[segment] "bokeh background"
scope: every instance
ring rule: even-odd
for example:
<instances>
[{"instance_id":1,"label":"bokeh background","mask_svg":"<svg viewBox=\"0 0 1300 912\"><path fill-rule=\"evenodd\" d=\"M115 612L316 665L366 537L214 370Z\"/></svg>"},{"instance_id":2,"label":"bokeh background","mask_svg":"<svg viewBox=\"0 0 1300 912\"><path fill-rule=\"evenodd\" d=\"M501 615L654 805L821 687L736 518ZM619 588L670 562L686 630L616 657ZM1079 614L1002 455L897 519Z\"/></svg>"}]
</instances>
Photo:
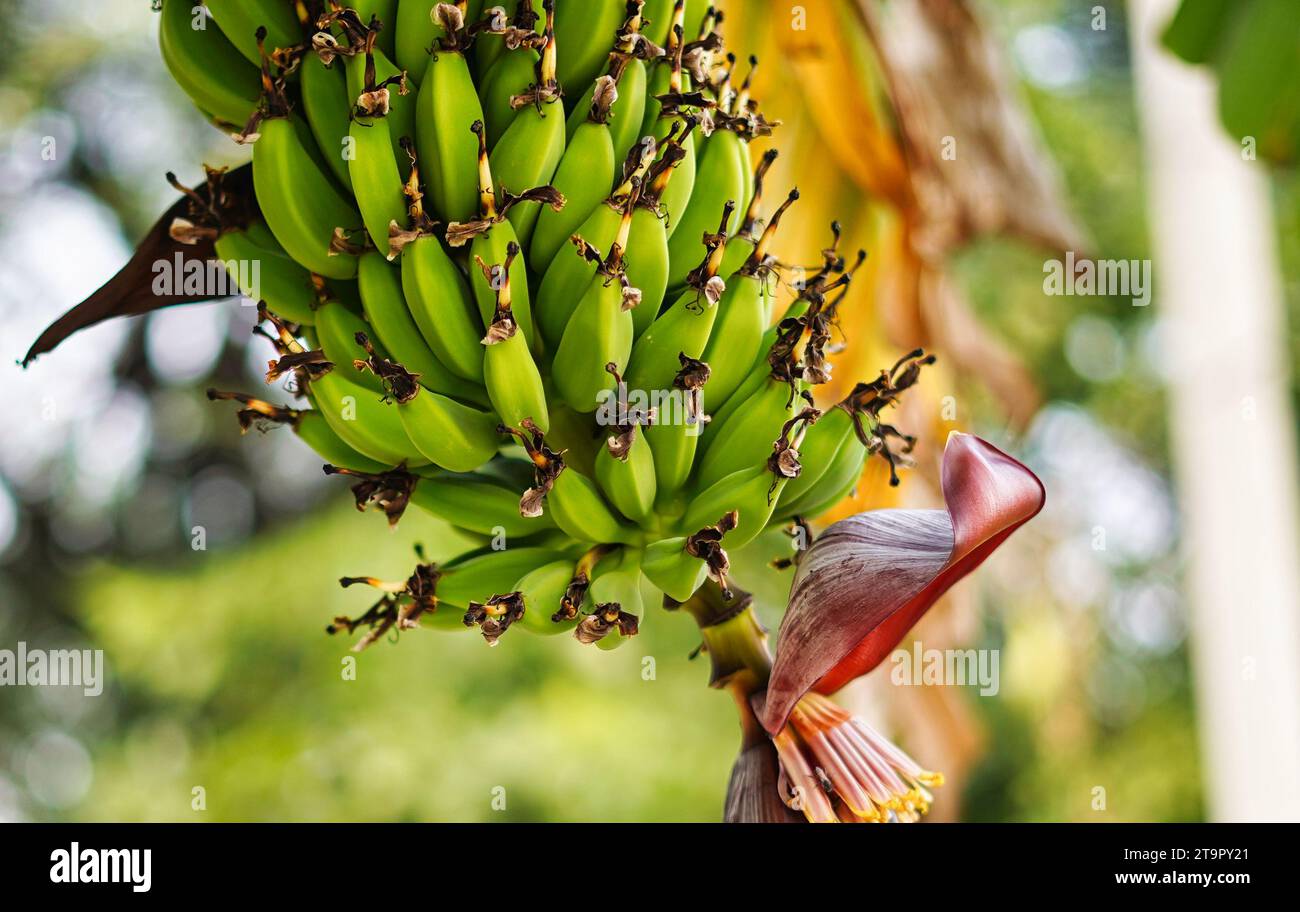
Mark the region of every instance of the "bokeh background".
<instances>
[{"instance_id":1,"label":"bokeh background","mask_svg":"<svg viewBox=\"0 0 1300 912\"><path fill-rule=\"evenodd\" d=\"M417 631L361 654L353 681L342 674L350 642L323 632L332 616L364 612L366 595L336 586L341 574L405 577L415 541L446 558L465 543L413 509L393 533L378 514L357 515L346 491L288 431L240 436L229 409L206 401L206 386L259 390L268 348L250 335L253 311L233 301L186 306L87 330L25 370L13 366L43 327L110 277L174 194L163 173L197 183L201 164L240 164L245 153L199 118L163 70L147 0L0 0L10 34L0 80L0 648L103 648L109 680L98 698L74 688L0 688L0 820L717 820L739 736L730 700L705 689L708 671L691 621L653 610L633 644L611 653L519 634L488 650L478 636ZM933 816L969 820L1194 820L1226 816L1242 767L1208 760L1238 697L1275 710L1271 725L1253 726L1246 754L1285 758L1295 742L1294 694L1270 692L1197 620L1195 571L1215 558L1187 529L1197 489L1245 483L1229 474L1206 478L1170 426L1181 376L1158 264L1153 305L1136 308L1126 296L1047 296L1043 262L1068 250L1096 258L1157 259L1159 144L1152 141L1151 58L1214 91L1214 67L1192 67L1133 30L1171 17L1174 2L844 0L795 6L730 0L723 29L731 45L760 54L756 85L783 153L768 184L802 188L778 251L787 263L814 263L833 216L870 259L846 309L836 381L847 386L921 343L941 357L896 422L921 437L916 466L896 493L870 472L844 512L887 504L937 505L937 458L948 430L972 430L1017 454L1045 479L1049 507L917 629L926 647L973 646L1000 651L1000 690L892 687L880 671L845 695L927 764L950 774ZM1263 189L1264 257L1222 266L1270 271L1276 314L1253 294L1222 302L1222 327L1259 327L1280 361L1258 383L1275 385L1281 408L1265 415L1281 441L1279 459L1250 470L1294 544L1294 359L1300 348L1300 190L1290 163L1298 131L1284 132L1253 159L1238 162ZM1283 648L1266 682L1296 681L1294 555L1264 607L1240 579L1241 599L1216 606L1254 630L1277 612ZM1242 437L1232 418L1206 405L1199 446L1230 456ZM1270 116L1297 113L1295 54L1258 77L1283 97ZM1246 782L1283 816L1299 816L1293 791L1275 781ZM780 622L782 576L763 574L756 587L768 625ZM1212 103L1202 115L1234 147L1244 131L1219 126ZM1229 386L1248 364L1205 364ZM191 549L194 526L206 529L207 550ZM1247 498L1236 535L1253 534ZM1272 402L1263 388L1229 393Z\"/></svg>"}]
</instances>

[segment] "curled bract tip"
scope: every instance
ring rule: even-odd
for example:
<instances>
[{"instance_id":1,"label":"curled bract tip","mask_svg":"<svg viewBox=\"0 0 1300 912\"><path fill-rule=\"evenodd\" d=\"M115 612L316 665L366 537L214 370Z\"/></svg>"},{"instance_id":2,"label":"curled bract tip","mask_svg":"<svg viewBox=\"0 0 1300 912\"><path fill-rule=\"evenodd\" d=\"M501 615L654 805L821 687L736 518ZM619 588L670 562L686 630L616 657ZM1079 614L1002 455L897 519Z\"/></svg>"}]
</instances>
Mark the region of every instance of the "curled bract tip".
<instances>
[{"instance_id":1,"label":"curled bract tip","mask_svg":"<svg viewBox=\"0 0 1300 912\"><path fill-rule=\"evenodd\" d=\"M876 667L938 598L995 550L1014 530L1038 513L1046 500L1042 483L1026 466L976 436L958 433L950 436L943 457L942 476L945 510L877 510L855 515L830 526L800 560L786 613L781 624L777 651L760 720L771 734L779 733L798 700L811 690L828 695Z\"/></svg>"}]
</instances>

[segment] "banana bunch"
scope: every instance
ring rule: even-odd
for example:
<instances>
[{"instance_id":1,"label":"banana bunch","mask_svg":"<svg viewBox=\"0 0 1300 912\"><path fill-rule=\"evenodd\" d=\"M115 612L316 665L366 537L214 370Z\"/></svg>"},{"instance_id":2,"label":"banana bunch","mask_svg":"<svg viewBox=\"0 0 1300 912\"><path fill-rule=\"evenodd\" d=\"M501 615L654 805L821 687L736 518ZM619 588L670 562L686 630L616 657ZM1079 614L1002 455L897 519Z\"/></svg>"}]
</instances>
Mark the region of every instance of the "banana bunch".
<instances>
[{"instance_id":1,"label":"banana bunch","mask_svg":"<svg viewBox=\"0 0 1300 912\"><path fill-rule=\"evenodd\" d=\"M258 331L276 347L267 382L288 381L293 406L213 389L211 398L238 402L242 428L288 425L327 462L326 472L351 478L358 509L377 507L395 524L411 503L482 541L482 548L439 566L420 556L408 580L342 579L379 589L380 599L361 618L338 618L330 630L369 628L358 649L396 628L476 629L493 645L513 626L612 649L635 634L652 599L686 600L709 578L729 588L730 555L768 529L816 515L849 493L873 452L895 464L912 442L881 417L931 359L916 351L823 412L813 393L831 375L826 359L839 303L854 271L838 251L838 231L784 313L773 313L782 267L772 252L782 214L799 199L796 189L765 219L763 183L776 151L751 160L749 143L773 131L750 94L753 59L744 78L722 39L723 13L680 0L523 0L504 6L424 0L209 0L207 10L186 0L162 0L160 42L168 68L204 115L251 149L255 206L239 224L213 219L216 253L232 276L259 276L240 290L260 302Z\"/></svg>"}]
</instances>

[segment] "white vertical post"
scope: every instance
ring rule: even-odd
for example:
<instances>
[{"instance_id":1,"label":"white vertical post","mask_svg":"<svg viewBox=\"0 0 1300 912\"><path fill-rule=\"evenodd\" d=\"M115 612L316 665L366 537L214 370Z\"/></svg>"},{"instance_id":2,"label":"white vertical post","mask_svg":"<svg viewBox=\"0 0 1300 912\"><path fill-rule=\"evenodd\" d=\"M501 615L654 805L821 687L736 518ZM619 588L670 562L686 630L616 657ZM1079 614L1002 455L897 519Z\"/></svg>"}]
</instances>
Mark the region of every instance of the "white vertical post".
<instances>
[{"instance_id":1,"label":"white vertical post","mask_svg":"<svg viewBox=\"0 0 1300 912\"><path fill-rule=\"evenodd\" d=\"M1288 396L1288 368L1283 346L1286 329L1265 163L1244 160L1238 139L1228 136L1218 121L1215 84L1207 69L1185 65L1158 44L1159 33L1175 11L1177 0L1130 0L1131 29L1141 125L1144 133L1149 215L1155 258L1155 298L1172 362L1169 388L1172 452L1182 512L1194 671L1209 816L1222 821L1300 820L1300 543L1298 539L1295 422Z\"/></svg>"}]
</instances>

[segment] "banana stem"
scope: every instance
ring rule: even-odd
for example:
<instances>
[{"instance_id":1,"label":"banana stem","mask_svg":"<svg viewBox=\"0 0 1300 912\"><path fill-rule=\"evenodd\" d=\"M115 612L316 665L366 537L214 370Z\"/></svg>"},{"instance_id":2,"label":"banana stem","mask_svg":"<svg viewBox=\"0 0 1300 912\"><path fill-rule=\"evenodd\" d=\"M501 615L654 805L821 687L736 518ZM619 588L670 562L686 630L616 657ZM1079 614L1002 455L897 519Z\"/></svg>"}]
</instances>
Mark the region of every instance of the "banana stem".
<instances>
[{"instance_id":1,"label":"banana stem","mask_svg":"<svg viewBox=\"0 0 1300 912\"><path fill-rule=\"evenodd\" d=\"M699 627L712 667L710 687L730 689L741 708L742 724L748 713L748 697L766 685L772 664L772 656L768 644L767 632L754 611L752 595L734 589L731 599L724 597L718 584L710 579L681 607L692 615Z\"/></svg>"}]
</instances>

